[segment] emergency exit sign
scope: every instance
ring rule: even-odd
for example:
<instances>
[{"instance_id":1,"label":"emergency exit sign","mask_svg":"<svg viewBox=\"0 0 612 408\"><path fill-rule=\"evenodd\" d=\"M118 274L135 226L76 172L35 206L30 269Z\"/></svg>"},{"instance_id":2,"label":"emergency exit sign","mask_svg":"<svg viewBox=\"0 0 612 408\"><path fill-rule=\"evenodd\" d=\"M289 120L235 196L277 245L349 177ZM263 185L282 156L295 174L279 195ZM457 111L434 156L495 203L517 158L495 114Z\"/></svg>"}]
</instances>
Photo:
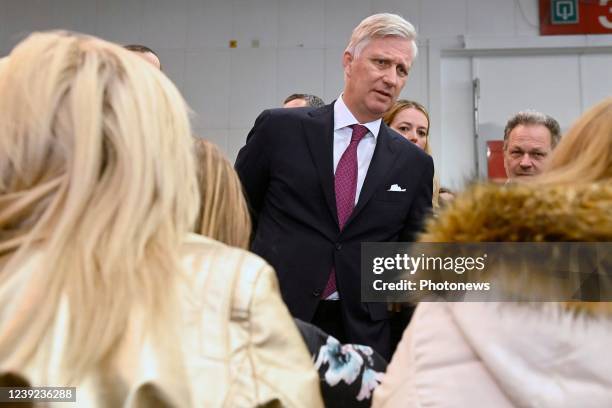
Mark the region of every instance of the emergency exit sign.
<instances>
[{"instance_id":1,"label":"emergency exit sign","mask_svg":"<svg viewBox=\"0 0 612 408\"><path fill-rule=\"evenodd\" d=\"M551 24L575 24L579 22L578 15L578 0L551 0Z\"/></svg>"},{"instance_id":2,"label":"emergency exit sign","mask_svg":"<svg viewBox=\"0 0 612 408\"><path fill-rule=\"evenodd\" d=\"M540 35L546 35L604 34L612 34L612 0L539 0L540 26Z\"/></svg>"}]
</instances>

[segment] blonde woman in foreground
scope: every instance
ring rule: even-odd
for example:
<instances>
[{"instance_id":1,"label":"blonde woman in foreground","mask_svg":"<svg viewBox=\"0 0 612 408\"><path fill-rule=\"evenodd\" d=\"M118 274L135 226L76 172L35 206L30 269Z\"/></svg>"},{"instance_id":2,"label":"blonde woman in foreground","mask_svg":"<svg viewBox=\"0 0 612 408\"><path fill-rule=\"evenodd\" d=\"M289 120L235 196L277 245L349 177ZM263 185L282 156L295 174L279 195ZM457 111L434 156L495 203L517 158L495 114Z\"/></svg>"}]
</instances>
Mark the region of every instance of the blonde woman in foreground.
<instances>
[{"instance_id":1,"label":"blonde woman in foreground","mask_svg":"<svg viewBox=\"0 0 612 408\"><path fill-rule=\"evenodd\" d=\"M375 390L373 407L612 407L612 358L608 348L612 337L612 302L501 302L419 303L380 387ZM587 111L563 138L553 153L548 171L529 184L505 187L479 186L459 197L450 208L429 224L427 233L421 238L422 242L604 242L612 242L612 98L608 98ZM572 280L552 279L535 268L500 268L491 271L497 293L507 299L534 298L545 292L559 300L575 291L575 287L566 284ZM610 276L609 253L599 266ZM599 274L600 288L605 288L607 282Z\"/></svg>"},{"instance_id":2,"label":"blonde woman in foreground","mask_svg":"<svg viewBox=\"0 0 612 408\"><path fill-rule=\"evenodd\" d=\"M320 407L317 373L280 297L273 270L260 258L209 239L187 234L196 219L199 203L190 127L183 99L165 75L122 47L88 36L64 33L38 33L26 38L0 65L0 303L0 380L4 386L16 380L35 386L76 386L78 406L244 406L269 405Z\"/></svg>"}]
</instances>

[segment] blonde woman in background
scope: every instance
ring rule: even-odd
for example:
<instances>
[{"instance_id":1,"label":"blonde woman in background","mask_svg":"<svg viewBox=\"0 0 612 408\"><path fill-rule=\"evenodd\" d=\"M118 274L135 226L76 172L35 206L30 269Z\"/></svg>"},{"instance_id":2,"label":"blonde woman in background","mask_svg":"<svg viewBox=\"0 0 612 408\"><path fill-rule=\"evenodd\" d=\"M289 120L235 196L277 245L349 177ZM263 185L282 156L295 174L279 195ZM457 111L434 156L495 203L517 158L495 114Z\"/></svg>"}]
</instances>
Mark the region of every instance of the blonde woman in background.
<instances>
[{"instance_id":1,"label":"blonde woman in background","mask_svg":"<svg viewBox=\"0 0 612 408\"><path fill-rule=\"evenodd\" d=\"M217 146L203 139L195 139L195 150L198 163L197 167L199 188L201 195L201 207L196 226L198 232L228 245L248 250L251 227L250 217L240 181L231 164Z\"/></svg>"},{"instance_id":2,"label":"blonde woman in background","mask_svg":"<svg viewBox=\"0 0 612 408\"><path fill-rule=\"evenodd\" d=\"M431 156L432 154L429 142L429 135L430 121L429 114L425 107L417 102L403 99L399 99L383 116L383 120L387 125L423 150ZM392 349L394 350L399 342L404 331L410 320L415 306L404 304L395 303L390 305L389 309L393 311L391 322L391 335ZM440 186L438 178L434 173L432 193L432 207L436 215L440 207L440 201L445 202L440 195ZM447 192L445 195L451 194Z\"/></svg>"},{"instance_id":3,"label":"blonde woman in background","mask_svg":"<svg viewBox=\"0 0 612 408\"><path fill-rule=\"evenodd\" d=\"M608 351L612 333L612 302L490 302L420 303L390 365L382 384L375 392L373 407L578 407L612 407L612 358ZM553 152L548 170L530 183L508 187L478 186L459 197L451 207L431 222L420 242L612 242L612 98L608 98L587 111L573 126ZM532 299L546 292L561 298L564 293L574 293L575 288L564 285L572 280L554 279L556 286L550 287L550 277L535 269L506 268L502 265L490 275L497 279L496 291L507 299ZM601 264L599 273L610 273L609 253ZM598 288L606 288L605 275L600 274Z\"/></svg>"},{"instance_id":4,"label":"blonde woman in background","mask_svg":"<svg viewBox=\"0 0 612 408\"><path fill-rule=\"evenodd\" d=\"M533 180L538 185L561 184L567 185L576 184L586 184L594 182L612 182L612 97L609 97L588 110L573 126L556 147L549 163L549 170Z\"/></svg>"},{"instance_id":5,"label":"blonde woman in background","mask_svg":"<svg viewBox=\"0 0 612 408\"><path fill-rule=\"evenodd\" d=\"M385 113L383 119L386 124L410 141L422 149L431 156L432 152L429 142L429 135L430 121L429 114L425 107L417 102L403 99L399 99L390 110ZM440 185L438 177L434 175L432 201L433 210L439 209L441 199L445 202L453 199L452 193L445 189L446 196L440 198Z\"/></svg>"},{"instance_id":6,"label":"blonde woman in background","mask_svg":"<svg viewBox=\"0 0 612 408\"><path fill-rule=\"evenodd\" d=\"M36 33L20 43L0 66L0 315L0 378L5 386L12 377L33 386L76 386L78 406L252 406L276 403L285 406L321 406L317 377L307 352L280 297L273 270L258 257L205 238L187 235L197 216L199 201L190 127L184 100L166 76L132 53L116 45L92 37L66 33Z\"/></svg>"}]
</instances>

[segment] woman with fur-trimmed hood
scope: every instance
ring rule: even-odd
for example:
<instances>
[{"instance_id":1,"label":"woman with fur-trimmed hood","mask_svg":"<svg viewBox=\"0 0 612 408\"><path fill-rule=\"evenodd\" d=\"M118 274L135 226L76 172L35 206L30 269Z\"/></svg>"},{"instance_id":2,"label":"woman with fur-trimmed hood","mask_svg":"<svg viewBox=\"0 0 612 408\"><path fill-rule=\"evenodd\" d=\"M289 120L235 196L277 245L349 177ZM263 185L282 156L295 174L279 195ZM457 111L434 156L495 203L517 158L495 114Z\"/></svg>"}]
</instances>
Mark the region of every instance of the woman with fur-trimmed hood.
<instances>
[{"instance_id":1,"label":"woman with fur-trimmed hood","mask_svg":"<svg viewBox=\"0 0 612 408\"><path fill-rule=\"evenodd\" d=\"M374 407L612 407L612 358L608 346L612 338L612 304L604 302L539 303L533 304L484 302L424 302L419 304L388 369L382 384L374 393ZM477 186L456 200L454 204L437 219L432 219L421 242L581 242L612 241L612 98L608 98L585 113L563 139L551 157L549 171L530 184L506 186ZM539 291L537 271L532 271L534 285L526 290Z\"/></svg>"}]
</instances>

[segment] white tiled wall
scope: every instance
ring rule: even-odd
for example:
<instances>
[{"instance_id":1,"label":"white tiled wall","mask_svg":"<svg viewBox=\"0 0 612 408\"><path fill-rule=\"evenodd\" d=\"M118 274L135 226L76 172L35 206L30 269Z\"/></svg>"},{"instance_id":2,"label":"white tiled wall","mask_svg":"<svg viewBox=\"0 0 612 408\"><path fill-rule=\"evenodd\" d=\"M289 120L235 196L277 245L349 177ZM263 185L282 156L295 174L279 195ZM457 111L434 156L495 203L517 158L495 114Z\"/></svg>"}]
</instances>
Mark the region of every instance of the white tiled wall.
<instances>
[{"instance_id":1,"label":"white tiled wall","mask_svg":"<svg viewBox=\"0 0 612 408\"><path fill-rule=\"evenodd\" d=\"M325 49L324 64L325 64L324 91L324 95L322 96L326 102L330 102L338 97L342 89L343 79L343 74L342 57L346 44L342 47L329 47Z\"/></svg>"},{"instance_id":2,"label":"white tiled wall","mask_svg":"<svg viewBox=\"0 0 612 408\"><path fill-rule=\"evenodd\" d=\"M173 48L184 49L186 46L187 32L187 15L188 4L187 0L175 0L171 1L163 0L143 0L143 11L141 21L141 37L143 43L152 44L156 47L165 48ZM103 2L100 2L100 6L103 7Z\"/></svg>"},{"instance_id":3,"label":"white tiled wall","mask_svg":"<svg viewBox=\"0 0 612 408\"><path fill-rule=\"evenodd\" d=\"M586 107L590 106L607 97L612 96L612 56L609 52L608 54L590 55L588 54L580 56L580 67L584 84L582 88L582 106Z\"/></svg>"},{"instance_id":4,"label":"white tiled wall","mask_svg":"<svg viewBox=\"0 0 612 408\"><path fill-rule=\"evenodd\" d=\"M125 43L149 43L149 41L144 39L142 27L144 23L143 18L144 4L144 0L106 0L104 1L97 1L95 12L96 20L96 34L110 41ZM90 30L85 30L85 32L90 32ZM155 47L152 43L150 46Z\"/></svg>"},{"instance_id":5,"label":"white tiled wall","mask_svg":"<svg viewBox=\"0 0 612 408\"><path fill-rule=\"evenodd\" d=\"M538 2L530 0L517 0L512 2L515 3L514 22L515 32L517 36L537 36L539 31L539 19Z\"/></svg>"},{"instance_id":6,"label":"white tiled wall","mask_svg":"<svg viewBox=\"0 0 612 408\"><path fill-rule=\"evenodd\" d=\"M230 130L226 128L219 129L211 128L204 128L200 129L196 128L195 131L196 135L203 138L216 144L225 151L228 151L228 140L230 140L229 133L230 135ZM228 156L232 162L235 160L235 155L239 149L233 146L231 152Z\"/></svg>"},{"instance_id":7,"label":"white tiled wall","mask_svg":"<svg viewBox=\"0 0 612 408\"><path fill-rule=\"evenodd\" d=\"M443 182L453 185L464 175L473 172L471 79L473 75L471 56L446 58L431 44L450 39L458 43L463 36L522 40L538 37L538 0L129 0L0 0L0 56L5 54L29 31L60 28L86 32L120 43L142 43L154 48L160 55L165 72L177 85L194 111L194 132L218 143L233 160L257 116L263 109L279 106L286 96L295 92L315 93L329 103L339 95L343 85L342 54L354 26L367 15L378 12L394 12L402 15L414 24L419 32L420 52L401 97L419 100L432 108L434 158ZM559 99L550 113L559 115L564 127L582 109L612 92L612 85L605 85L612 65L612 57L604 54L547 57L529 56L488 61L481 57L478 68L483 84L499 98L483 107L483 115L500 127L500 121L525 101L538 105L546 96ZM550 90L546 95L521 91L535 86ZM511 69L513 76L501 78L497 71ZM229 49L230 40L237 40L237 48Z\"/></svg>"},{"instance_id":8,"label":"white tiled wall","mask_svg":"<svg viewBox=\"0 0 612 408\"><path fill-rule=\"evenodd\" d=\"M249 48L253 46L253 41L259 41L259 47L266 48L276 48L278 45L278 31L280 15L278 5L283 0L232 0L232 20L229 22L232 26L232 35L233 39L238 40L238 48Z\"/></svg>"},{"instance_id":9,"label":"white tiled wall","mask_svg":"<svg viewBox=\"0 0 612 408\"><path fill-rule=\"evenodd\" d=\"M467 57L460 58L444 58L441 62L441 88L445 90L442 96L442 104L440 112L441 120L435 122L441 125L431 127L431 141L436 173L444 186L453 189L460 188L463 183L473 176L475 158L474 149L472 87L470 82L464 78L470 78L472 70L471 59Z\"/></svg>"},{"instance_id":10,"label":"white tiled wall","mask_svg":"<svg viewBox=\"0 0 612 408\"><path fill-rule=\"evenodd\" d=\"M417 27L421 35L428 38L434 38L452 36L466 33L467 21L467 0L424 0L420 2L420 21Z\"/></svg>"},{"instance_id":11,"label":"white tiled wall","mask_svg":"<svg viewBox=\"0 0 612 408\"><path fill-rule=\"evenodd\" d=\"M91 31L96 23L96 0L63 0L60 2L49 2L43 7L48 8L48 15L45 16L49 28L68 28L75 31L84 32ZM64 11L69 8L71 11L67 13ZM40 9L34 11L40 13ZM19 1L14 3L20 4Z\"/></svg>"},{"instance_id":12,"label":"white tiled wall","mask_svg":"<svg viewBox=\"0 0 612 408\"><path fill-rule=\"evenodd\" d=\"M232 19L232 13L233 7L231 1L215 1L187 0L187 48L190 50L198 50L214 48L228 49L229 40L232 39L233 28ZM202 67L206 67L205 63Z\"/></svg>"},{"instance_id":13,"label":"white tiled wall","mask_svg":"<svg viewBox=\"0 0 612 408\"><path fill-rule=\"evenodd\" d=\"M229 114L230 128L247 128L251 126L259 113L264 109L278 106L280 102L276 99L277 77L277 50L273 48L242 49L238 48L230 51L230 82L229 93L230 97Z\"/></svg>"},{"instance_id":14,"label":"white tiled wall","mask_svg":"<svg viewBox=\"0 0 612 408\"><path fill-rule=\"evenodd\" d=\"M392 0L371 0L371 13L379 13L386 12L398 14L402 16L418 28L420 20L420 1Z\"/></svg>"},{"instance_id":15,"label":"white tiled wall","mask_svg":"<svg viewBox=\"0 0 612 408\"><path fill-rule=\"evenodd\" d=\"M576 79L580 77L578 57L573 55L546 55L544 56L508 56L482 57L475 59L477 74L481 82L481 98L480 121L505 124L509 116L513 113L523 109L532 109L545 112L557 118L563 128L569 126L569 120L578 116L581 111L580 84ZM562 102L554 105L550 104L551 100ZM541 89L547 90L541 93ZM503 81L498 80L503 77Z\"/></svg>"},{"instance_id":16,"label":"white tiled wall","mask_svg":"<svg viewBox=\"0 0 612 408\"><path fill-rule=\"evenodd\" d=\"M514 18L515 2L506 0L467 0L467 33L471 35L515 35ZM490 17L495 15L511 17L509 18L501 18L493 19Z\"/></svg>"},{"instance_id":17,"label":"white tiled wall","mask_svg":"<svg viewBox=\"0 0 612 408\"><path fill-rule=\"evenodd\" d=\"M401 98L409 99L418 101L425 106L429 106L429 96L427 91L429 79L428 72L428 50L425 44L418 44L418 58L414 61L410 70L408 79L404 88L400 95Z\"/></svg>"},{"instance_id":18,"label":"white tiled wall","mask_svg":"<svg viewBox=\"0 0 612 408\"><path fill-rule=\"evenodd\" d=\"M3 48L0 55L5 55L15 43L24 38L30 31L41 29L47 29L58 28L48 17L50 14L50 4L43 0L25 0L21 2L6 0L0 0L0 25L3 37L1 41Z\"/></svg>"},{"instance_id":19,"label":"white tiled wall","mask_svg":"<svg viewBox=\"0 0 612 408\"><path fill-rule=\"evenodd\" d=\"M169 76L180 90L185 90L186 72L186 59L188 54L184 52L184 50L176 48L163 48L155 48L155 50L162 62L162 68L168 77Z\"/></svg>"},{"instance_id":20,"label":"white tiled wall","mask_svg":"<svg viewBox=\"0 0 612 408\"><path fill-rule=\"evenodd\" d=\"M235 128L229 130L229 135L227 144L228 154L229 158L232 162L235 161L237 155L240 149L244 144L246 137L247 136L251 126L244 128Z\"/></svg>"},{"instance_id":21,"label":"white tiled wall","mask_svg":"<svg viewBox=\"0 0 612 408\"><path fill-rule=\"evenodd\" d=\"M190 51L186 53L185 64L185 82L189 85L183 87L183 94L192 108L197 114L196 123L203 127L221 129L230 127L230 95L228 91L231 87L231 53L236 50L217 48L209 48ZM206 66L206 72L201 68Z\"/></svg>"},{"instance_id":22,"label":"white tiled wall","mask_svg":"<svg viewBox=\"0 0 612 408\"><path fill-rule=\"evenodd\" d=\"M278 52L277 91L275 99L276 103L280 103L289 95L297 92L318 95L324 95L324 81L320 80L324 78L325 68L325 53L323 48L314 49L310 48L280 48Z\"/></svg>"},{"instance_id":23,"label":"white tiled wall","mask_svg":"<svg viewBox=\"0 0 612 408\"><path fill-rule=\"evenodd\" d=\"M326 46L331 47L346 47L352 31L356 24L364 18L371 14L370 7L370 0L326 0L324 6L325 36Z\"/></svg>"},{"instance_id":24,"label":"white tiled wall","mask_svg":"<svg viewBox=\"0 0 612 408\"><path fill-rule=\"evenodd\" d=\"M325 40L325 0L280 0L278 8L279 17L278 24L278 46L281 48L296 47L317 48L323 49L326 45Z\"/></svg>"}]
</instances>

